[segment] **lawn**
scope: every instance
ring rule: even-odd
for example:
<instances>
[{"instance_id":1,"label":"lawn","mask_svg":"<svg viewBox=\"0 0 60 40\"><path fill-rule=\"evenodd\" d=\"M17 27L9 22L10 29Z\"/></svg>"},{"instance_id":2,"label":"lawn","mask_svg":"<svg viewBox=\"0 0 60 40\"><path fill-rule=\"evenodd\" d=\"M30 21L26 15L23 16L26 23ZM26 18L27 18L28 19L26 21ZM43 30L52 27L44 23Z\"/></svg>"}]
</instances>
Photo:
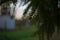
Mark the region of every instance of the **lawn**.
<instances>
[{"instance_id":1,"label":"lawn","mask_svg":"<svg viewBox=\"0 0 60 40\"><path fill-rule=\"evenodd\" d=\"M36 33L37 29L38 28L33 27L32 28L24 30L19 30L7 32L0 32L0 40L38 40L36 36L35 38L33 35L35 31Z\"/></svg>"}]
</instances>

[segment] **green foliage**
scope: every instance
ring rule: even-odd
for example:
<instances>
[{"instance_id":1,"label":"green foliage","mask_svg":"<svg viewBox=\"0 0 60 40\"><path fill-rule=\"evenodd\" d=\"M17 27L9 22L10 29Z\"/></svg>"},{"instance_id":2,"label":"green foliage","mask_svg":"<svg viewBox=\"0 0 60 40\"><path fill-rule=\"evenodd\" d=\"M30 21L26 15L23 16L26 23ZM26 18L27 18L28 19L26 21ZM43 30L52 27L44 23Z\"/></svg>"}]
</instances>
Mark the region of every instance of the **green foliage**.
<instances>
[{"instance_id":1,"label":"green foliage","mask_svg":"<svg viewBox=\"0 0 60 40\"><path fill-rule=\"evenodd\" d=\"M37 28L32 26L32 28L27 30L19 30L6 32L0 32L0 40L33 40L34 37L33 36L34 32L38 31L37 30Z\"/></svg>"}]
</instances>

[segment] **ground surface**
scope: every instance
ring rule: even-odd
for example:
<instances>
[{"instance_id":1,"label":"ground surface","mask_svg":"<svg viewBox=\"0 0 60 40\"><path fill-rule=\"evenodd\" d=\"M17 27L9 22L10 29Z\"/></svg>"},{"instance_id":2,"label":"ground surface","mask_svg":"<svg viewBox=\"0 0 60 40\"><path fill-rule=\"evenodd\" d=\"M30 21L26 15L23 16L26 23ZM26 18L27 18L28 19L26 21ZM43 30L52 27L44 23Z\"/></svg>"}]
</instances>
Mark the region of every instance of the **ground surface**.
<instances>
[{"instance_id":1,"label":"ground surface","mask_svg":"<svg viewBox=\"0 0 60 40\"><path fill-rule=\"evenodd\" d=\"M38 31L37 30L35 27L31 27L33 28L22 30L18 30L7 32L0 32L0 40L38 40L38 38L33 36L34 32Z\"/></svg>"}]
</instances>

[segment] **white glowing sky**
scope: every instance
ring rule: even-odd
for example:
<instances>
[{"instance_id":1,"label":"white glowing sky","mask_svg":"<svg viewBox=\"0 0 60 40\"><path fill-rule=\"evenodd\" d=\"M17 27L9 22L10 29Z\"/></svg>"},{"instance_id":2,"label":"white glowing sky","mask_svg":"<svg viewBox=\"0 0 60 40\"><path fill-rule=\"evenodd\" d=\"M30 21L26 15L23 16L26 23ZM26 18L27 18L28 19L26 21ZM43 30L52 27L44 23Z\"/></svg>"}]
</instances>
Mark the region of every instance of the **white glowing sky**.
<instances>
[{"instance_id":1,"label":"white glowing sky","mask_svg":"<svg viewBox=\"0 0 60 40\"><path fill-rule=\"evenodd\" d=\"M15 16L16 19L21 19L25 10L30 3L30 2L26 4L26 5L18 7L15 12L16 13Z\"/></svg>"},{"instance_id":2,"label":"white glowing sky","mask_svg":"<svg viewBox=\"0 0 60 40\"><path fill-rule=\"evenodd\" d=\"M21 0L20 0L20 2L18 0L16 6L15 6L15 19L17 19L20 20L23 17L23 14L25 10L28 6L30 3L29 1L27 4L24 5L24 2L21 2ZM24 6L23 5L24 5Z\"/></svg>"}]
</instances>

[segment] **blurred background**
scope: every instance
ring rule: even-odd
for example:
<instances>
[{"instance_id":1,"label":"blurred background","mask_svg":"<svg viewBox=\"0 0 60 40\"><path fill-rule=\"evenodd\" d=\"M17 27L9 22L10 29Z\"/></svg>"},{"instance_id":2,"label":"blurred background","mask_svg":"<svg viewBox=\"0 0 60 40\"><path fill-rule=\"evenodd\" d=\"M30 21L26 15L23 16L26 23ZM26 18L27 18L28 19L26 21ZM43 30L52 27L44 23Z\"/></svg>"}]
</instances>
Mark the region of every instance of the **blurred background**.
<instances>
[{"instance_id":1,"label":"blurred background","mask_svg":"<svg viewBox=\"0 0 60 40\"><path fill-rule=\"evenodd\" d=\"M0 0L0 40L60 40L60 0Z\"/></svg>"}]
</instances>

